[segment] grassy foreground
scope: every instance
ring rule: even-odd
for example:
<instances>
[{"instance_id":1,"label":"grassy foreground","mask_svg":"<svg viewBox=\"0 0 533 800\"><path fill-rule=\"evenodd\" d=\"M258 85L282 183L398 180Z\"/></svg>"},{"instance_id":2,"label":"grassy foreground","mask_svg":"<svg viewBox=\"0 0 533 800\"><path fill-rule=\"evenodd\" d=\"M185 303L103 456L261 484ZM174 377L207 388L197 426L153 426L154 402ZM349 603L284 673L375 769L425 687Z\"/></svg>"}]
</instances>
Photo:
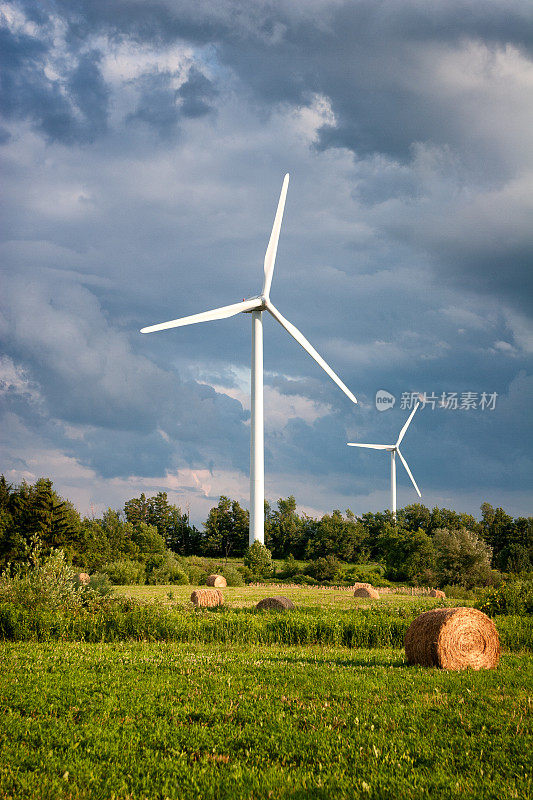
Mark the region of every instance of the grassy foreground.
<instances>
[{"instance_id":1,"label":"grassy foreground","mask_svg":"<svg viewBox=\"0 0 533 800\"><path fill-rule=\"evenodd\" d=\"M395 798L495 798L531 798L531 698L533 691L533 665L528 655L505 654L497 671L450 673L405 666L402 650L351 650L344 648L295 647L129 642L110 643L0 643L0 797L5 798L122 798L206 798L300 798Z\"/></svg>"}]
</instances>

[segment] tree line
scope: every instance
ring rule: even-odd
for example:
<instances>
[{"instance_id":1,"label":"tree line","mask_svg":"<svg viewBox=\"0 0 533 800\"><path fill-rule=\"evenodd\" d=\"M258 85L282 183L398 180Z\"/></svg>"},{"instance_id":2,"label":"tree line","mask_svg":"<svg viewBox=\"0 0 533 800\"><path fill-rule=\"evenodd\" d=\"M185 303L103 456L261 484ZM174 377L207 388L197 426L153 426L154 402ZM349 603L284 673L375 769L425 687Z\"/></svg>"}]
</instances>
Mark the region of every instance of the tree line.
<instances>
[{"instance_id":1,"label":"tree line","mask_svg":"<svg viewBox=\"0 0 533 800\"><path fill-rule=\"evenodd\" d=\"M278 500L275 506L265 502L265 544L275 559L284 559L294 574L297 560L311 562L306 574L320 580L333 580L339 564L381 563L384 576L389 580L433 585L440 583L483 585L493 582L497 573L527 573L533 569L533 517L513 518L502 509L483 502L480 521L470 515L443 508L430 509L419 503L398 510L396 521L389 510L357 516L350 510L335 510L318 518L298 513L295 498L291 496ZM42 478L31 484L10 485L2 474L0 478L0 568L26 561L37 542L43 549L61 548L74 566L90 571L104 571L114 576L115 582L140 582L140 576L153 583L179 582L184 570L179 557L198 556L222 559L244 556L248 546L249 514L237 501L223 495L200 528L191 525L187 514L170 502L165 491L148 498L143 494L126 502L121 510L109 509L99 517L82 517L70 502L57 494L50 479Z\"/></svg>"}]
</instances>

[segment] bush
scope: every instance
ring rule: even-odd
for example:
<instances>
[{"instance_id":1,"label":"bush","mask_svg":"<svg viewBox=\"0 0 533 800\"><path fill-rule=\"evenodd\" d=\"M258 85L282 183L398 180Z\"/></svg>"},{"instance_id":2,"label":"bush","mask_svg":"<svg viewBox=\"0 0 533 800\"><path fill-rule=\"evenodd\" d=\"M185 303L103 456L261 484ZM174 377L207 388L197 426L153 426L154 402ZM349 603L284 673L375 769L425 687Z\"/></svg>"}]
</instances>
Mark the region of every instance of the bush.
<instances>
[{"instance_id":1,"label":"bush","mask_svg":"<svg viewBox=\"0 0 533 800\"><path fill-rule=\"evenodd\" d=\"M188 566L187 570L188 578L189 583L194 586L198 586L206 582L207 573L200 567L193 564Z\"/></svg>"},{"instance_id":2,"label":"bush","mask_svg":"<svg viewBox=\"0 0 533 800\"><path fill-rule=\"evenodd\" d=\"M9 565L5 572L0 576L0 602L9 602L15 605L32 609L41 607L53 610L73 610L81 605L81 590L76 587L74 580L74 571L68 563L62 550L52 550L48 556L43 558L38 545L30 555L30 562L29 566L18 565L13 568Z\"/></svg>"},{"instance_id":3,"label":"bush","mask_svg":"<svg viewBox=\"0 0 533 800\"><path fill-rule=\"evenodd\" d=\"M467 589L463 586L453 584L451 585L445 585L441 588L445 593L447 598L453 599L468 600L472 600L476 598L476 594L472 589Z\"/></svg>"},{"instance_id":4,"label":"bush","mask_svg":"<svg viewBox=\"0 0 533 800\"><path fill-rule=\"evenodd\" d=\"M147 583L153 585L164 585L168 584L181 585L186 585L190 582L188 576L182 566L181 562L171 553L167 552L165 556L155 556L150 559L146 566Z\"/></svg>"},{"instance_id":5,"label":"bush","mask_svg":"<svg viewBox=\"0 0 533 800\"><path fill-rule=\"evenodd\" d=\"M93 592L102 597L109 595L112 591L112 586L108 576L106 573L96 573L90 576L89 584L85 588L85 589Z\"/></svg>"},{"instance_id":6,"label":"bush","mask_svg":"<svg viewBox=\"0 0 533 800\"><path fill-rule=\"evenodd\" d=\"M105 564L102 571L107 574L112 584L119 585L144 584L145 580L145 566L140 562L129 559L124 559L111 562Z\"/></svg>"},{"instance_id":7,"label":"bush","mask_svg":"<svg viewBox=\"0 0 533 800\"><path fill-rule=\"evenodd\" d=\"M333 582L340 577L341 566L339 561L332 555L328 555L328 556L314 560L306 568L305 573L313 578L318 582Z\"/></svg>"},{"instance_id":8,"label":"bush","mask_svg":"<svg viewBox=\"0 0 533 800\"><path fill-rule=\"evenodd\" d=\"M503 584L497 588L491 588L483 592L475 605L476 608L491 616L499 614L512 615L527 615L533 613L533 581L514 580Z\"/></svg>"},{"instance_id":9,"label":"bush","mask_svg":"<svg viewBox=\"0 0 533 800\"><path fill-rule=\"evenodd\" d=\"M433 536L433 543L436 554L436 576L439 585L456 580L466 588L490 585L494 582L495 577L491 568L492 549L473 531L463 528L452 530L443 528L436 530Z\"/></svg>"},{"instance_id":10,"label":"bush","mask_svg":"<svg viewBox=\"0 0 533 800\"><path fill-rule=\"evenodd\" d=\"M271 552L260 542L257 539L246 551L244 558L244 564L251 572L254 580L259 580L270 577L273 571Z\"/></svg>"},{"instance_id":11,"label":"bush","mask_svg":"<svg viewBox=\"0 0 533 800\"><path fill-rule=\"evenodd\" d=\"M225 577L228 586L238 587L243 586L245 582L242 574L237 568L230 564L228 564L221 570L219 574L221 574Z\"/></svg>"},{"instance_id":12,"label":"bush","mask_svg":"<svg viewBox=\"0 0 533 800\"><path fill-rule=\"evenodd\" d=\"M282 568L280 572L280 577L283 577L285 579L291 578L299 572L299 568L298 563L292 554L289 554L285 560Z\"/></svg>"}]
</instances>

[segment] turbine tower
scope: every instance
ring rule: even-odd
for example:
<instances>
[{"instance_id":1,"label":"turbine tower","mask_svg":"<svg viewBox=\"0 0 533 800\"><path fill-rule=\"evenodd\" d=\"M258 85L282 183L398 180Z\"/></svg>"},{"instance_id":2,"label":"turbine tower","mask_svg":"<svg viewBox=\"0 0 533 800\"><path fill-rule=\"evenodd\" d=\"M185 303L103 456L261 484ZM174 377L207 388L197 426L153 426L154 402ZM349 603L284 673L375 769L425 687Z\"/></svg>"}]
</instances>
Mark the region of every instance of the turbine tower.
<instances>
[{"instance_id":1,"label":"turbine tower","mask_svg":"<svg viewBox=\"0 0 533 800\"><path fill-rule=\"evenodd\" d=\"M358 403L354 395L296 327L282 316L270 300L270 290L287 191L289 180L289 174L285 174L271 235L264 259L264 280L261 294L238 303L193 315L142 328L141 333L149 333L204 322L227 318L240 313L251 313L252 323L251 395L250 496L250 517L249 540L250 546L256 539L264 544L264 428L263 405L263 311L268 311L274 318L303 348L321 367L349 398L354 403Z\"/></svg>"},{"instance_id":2,"label":"turbine tower","mask_svg":"<svg viewBox=\"0 0 533 800\"><path fill-rule=\"evenodd\" d=\"M421 498L421 493L415 481L410 469L399 448L399 446L420 404L418 400L415 406L401 430L398 438L395 444L391 445L355 443L348 443L349 446L389 451L391 456L391 508L394 519L396 519L396 455L397 453L406 470L410 478L417 493Z\"/></svg>"}]
</instances>

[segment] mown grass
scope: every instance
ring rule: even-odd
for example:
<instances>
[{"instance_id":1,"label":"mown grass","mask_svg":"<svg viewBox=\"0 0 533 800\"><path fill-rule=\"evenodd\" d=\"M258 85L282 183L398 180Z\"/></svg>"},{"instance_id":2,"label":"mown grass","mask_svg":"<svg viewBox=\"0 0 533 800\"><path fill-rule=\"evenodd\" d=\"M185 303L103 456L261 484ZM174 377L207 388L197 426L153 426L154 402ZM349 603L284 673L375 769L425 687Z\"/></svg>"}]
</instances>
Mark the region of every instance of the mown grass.
<instances>
[{"instance_id":1,"label":"mown grass","mask_svg":"<svg viewBox=\"0 0 533 800\"><path fill-rule=\"evenodd\" d=\"M54 642L49 644L9 643L1 644L0 699L0 795L15 800L49 798L193 799L343 798L440 798L527 798L531 796L531 732L532 661L526 655L505 655L497 671L451 673L405 666L402 651L301 647L217 646L202 644L144 643L91 644Z\"/></svg>"},{"instance_id":2,"label":"mown grass","mask_svg":"<svg viewBox=\"0 0 533 800\"><path fill-rule=\"evenodd\" d=\"M362 598L354 598L352 589L321 588L314 586L290 586L284 585L282 589L274 585L258 586L249 585L241 587L227 587L222 590L226 603L233 608L237 607L248 608L254 607L258 601L267 596L281 594L291 599L299 609L311 607L346 609L375 607L386 608L400 604L405 606L427 604L429 608L435 604L435 600L427 596L418 596L387 594L382 594L378 601ZM156 585L131 585L127 586L114 586L115 595L139 600L169 602L170 595L170 604L188 605L194 586ZM452 605L471 605L471 602L451 600L446 602Z\"/></svg>"}]
</instances>

